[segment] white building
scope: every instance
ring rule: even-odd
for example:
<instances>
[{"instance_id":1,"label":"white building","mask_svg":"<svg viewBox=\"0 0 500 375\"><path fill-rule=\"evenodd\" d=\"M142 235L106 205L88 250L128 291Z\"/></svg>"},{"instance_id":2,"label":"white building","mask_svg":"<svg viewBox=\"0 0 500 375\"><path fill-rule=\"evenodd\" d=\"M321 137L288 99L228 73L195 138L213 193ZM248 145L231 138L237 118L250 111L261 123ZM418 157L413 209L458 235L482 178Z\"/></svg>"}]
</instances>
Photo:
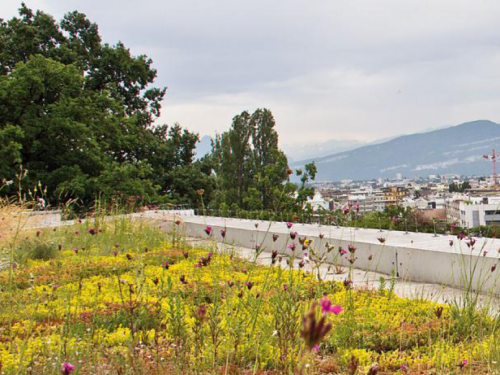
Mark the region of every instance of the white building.
<instances>
[{"instance_id":1,"label":"white building","mask_svg":"<svg viewBox=\"0 0 500 375\"><path fill-rule=\"evenodd\" d=\"M359 211L360 213L364 213L374 211L374 196L372 195L365 195L359 194L361 195L349 195L348 199L348 203L354 206L355 207L359 207Z\"/></svg>"},{"instance_id":2,"label":"white building","mask_svg":"<svg viewBox=\"0 0 500 375\"><path fill-rule=\"evenodd\" d=\"M312 209L315 211L322 209L328 210L329 208L329 202L323 198L323 196L317 191L316 191L313 198L312 199L308 198L307 204L311 205Z\"/></svg>"},{"instance_id":3,"label":"white building","mask_svg":"<svg viewBox=\"0 0 500 375\"><path fill-rule=\"evenodd\" d=\"M447 220L455 223L463 227L471 228L494 224L500 224L500 196L482 196L470 197L464 195L460 196L456 196L446 203L447 215Z\"/></svg>"}]
</instances>

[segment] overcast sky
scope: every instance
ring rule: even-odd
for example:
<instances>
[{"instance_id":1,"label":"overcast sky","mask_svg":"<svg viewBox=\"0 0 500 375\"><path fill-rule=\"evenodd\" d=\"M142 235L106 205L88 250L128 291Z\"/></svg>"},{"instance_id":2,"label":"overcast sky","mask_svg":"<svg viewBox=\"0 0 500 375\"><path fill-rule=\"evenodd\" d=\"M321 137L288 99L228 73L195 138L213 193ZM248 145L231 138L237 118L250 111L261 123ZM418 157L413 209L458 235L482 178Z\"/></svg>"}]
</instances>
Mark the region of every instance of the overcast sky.
<instances>
[{"instance_id":1,"label":"overcast sky","mask_svg":"<svg viewBox=\"0 0 500 375\"><path fill-rule=\"evenodd\" d=\"M98 0L25 0L29 7L42 10L60 18L64 13L77 9L98 24L104 40L113 43L121 40L136 54L145 54L151 57L160 74L156 84L169 87L164 102L162 121L169 123L177 122L203 135L224 131L230 126L232 117L244 110L267 107L274 113L282 145L312 144L330 139L355 139L367 141L479 119L500 120L500 1L496 0L341 0L243 0ZM0 0L0 18L11 18L21 3L14 0Z\"/></svg>"}]
</instances>

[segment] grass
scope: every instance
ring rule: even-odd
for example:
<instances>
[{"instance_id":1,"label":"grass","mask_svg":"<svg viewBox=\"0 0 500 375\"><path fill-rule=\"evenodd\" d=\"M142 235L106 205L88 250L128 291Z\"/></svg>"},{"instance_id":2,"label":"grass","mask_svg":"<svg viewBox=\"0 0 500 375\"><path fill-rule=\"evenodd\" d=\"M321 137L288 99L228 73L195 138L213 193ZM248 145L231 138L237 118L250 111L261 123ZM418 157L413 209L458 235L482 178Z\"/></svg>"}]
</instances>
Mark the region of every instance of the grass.
<instances>
[{"instance_id":1,"label":"grass","mask_svg":"<svg viewBox=\"0 0 500 375\"><path fill-rule=\"evenodd\" d=\"M204 248L193 248L182 237L181 226L174 226L175 233L164 232L165 223L149 222L118 216L108 220L83 220L71 226L19 234L15 242L3 240L4 249L13 251L18 266L0 273L0 374L60 374L63 361L76 365L75 374L409 374L498 374L497 364L500 359L497 318L477 309L465 317L453 306L441 305L421 299L400 298L393 293L389 282L376 289L318 279L315 274L306 272L283 259L268 267L243 259L227 244L220 246L209 240ZM322 313L321 303L327 299L344 310L339 315ZM311 322L317 323L322 317L331 330L323 337ZM313 351L311 342L320 344Z\"/></svg>"}]
</instances>

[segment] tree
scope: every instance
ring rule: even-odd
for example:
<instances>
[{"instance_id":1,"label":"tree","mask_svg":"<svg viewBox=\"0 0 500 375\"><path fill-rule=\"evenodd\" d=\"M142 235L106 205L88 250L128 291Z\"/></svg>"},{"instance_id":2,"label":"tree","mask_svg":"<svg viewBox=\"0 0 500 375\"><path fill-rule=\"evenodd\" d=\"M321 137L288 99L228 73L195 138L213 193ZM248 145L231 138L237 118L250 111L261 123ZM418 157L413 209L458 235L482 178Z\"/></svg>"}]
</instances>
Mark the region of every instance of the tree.
<instances>
[{"instance_id":1,"label":"tree","mask_svg":"<svg viewBox=\"0 0 500 375\"><path fill-rule=\"evenodd\" d=\"M299 188L295 183L290 182L289 177L292 172L289 168L286 156L278 147L278 135L275 129L275 121L270 110L266 109L257 109L251 116L246 110L233 118L232 126L228 131L216 136L213 145L212 155L217 184L217 192L214 201L214 205L220 207L237 207L241 209L252 210L297 211L302 209L308 197L314 196L314 189L306 185L310 178L314 179L316 172L315 164L307 164L306 172L302 177L302 184Z\"/></svg>"},{"instance_id":2,"label":"tree","mask_svg":"<svg viewBox=\"0 0 500 375\"><path fill-rule=\"evenodd\" d=\"M53 205L59 199L78 198L88 207L96 197L123 196L131 195L154 199L160 194L171 200L196 200L195 190L201 188L210 190L212 183L210 161L194 162L193 155L198 135L183 129L177 124L172 127L153 124L160 114L165 88L152 87L157 74L150 59L142 55L134 57L121 42L115 45L103 44L96 24L89 21L84 14L76 12L69 13L58 23L49 15L40 11L34 12L22 4L18 16L8 21L0 20L0 143L0 179L13 179L21 165L29 171L24 186L33 186L39 182L48 187L48 198ZM4 188L1 194L14 194L12 190Z\"/></svg>"}]
</instances>

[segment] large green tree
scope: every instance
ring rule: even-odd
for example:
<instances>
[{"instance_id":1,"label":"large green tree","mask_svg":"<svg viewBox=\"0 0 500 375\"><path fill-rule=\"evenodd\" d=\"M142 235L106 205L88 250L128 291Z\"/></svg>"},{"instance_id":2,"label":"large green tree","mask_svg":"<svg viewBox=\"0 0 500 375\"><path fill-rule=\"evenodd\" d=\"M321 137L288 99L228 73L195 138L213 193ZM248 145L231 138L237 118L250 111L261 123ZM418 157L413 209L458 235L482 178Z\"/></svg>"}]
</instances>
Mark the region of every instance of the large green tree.
<instances>
[{"instance_id":1,"label":"large green tree","mask_svg":"<svg viewBox=\"0 0 500 375\"><path fill-rule=\"evenodd\" d=\"M0 159L0 179L14 179L21 165L29 171L23 185L32 186L39 182L48 187L48 198L52 203L69 198L77 198L89 205L97 196L129 195L153 198L159 194L174 200L195 200L195 190L202 188L209 191L211 186L210 163L206 161L195 162L193 157L198 135L177 126L155 125L154 121L159 117L165 89L152 86L157 74L150 59L145 56L133 56L123 44L110 45L102 42L97 25L89 21L84 14L76 12L68 13L59 23L43 11L34 12L22 4L18 16L8 21L0 20ZM13 193L12 186L3 189L1 193Z\"/></svg>"}]
</instances>

